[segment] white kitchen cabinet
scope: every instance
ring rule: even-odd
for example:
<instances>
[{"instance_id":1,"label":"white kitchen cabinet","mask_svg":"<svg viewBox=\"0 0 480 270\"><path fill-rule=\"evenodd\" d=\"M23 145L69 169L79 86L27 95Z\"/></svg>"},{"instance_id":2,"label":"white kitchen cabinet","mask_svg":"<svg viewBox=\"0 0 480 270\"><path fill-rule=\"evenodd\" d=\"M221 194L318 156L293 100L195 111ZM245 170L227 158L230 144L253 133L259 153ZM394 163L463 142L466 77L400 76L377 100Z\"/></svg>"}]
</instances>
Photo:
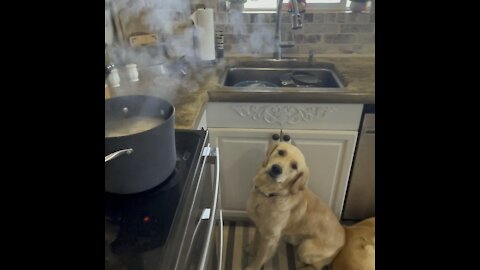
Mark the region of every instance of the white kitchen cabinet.
<instances>
[{"instance_id":1,"label":"white kitchen cabinet","mask_svg":"<svg viewBox=\"0 0 480 270\"><path fill-rule=\"evenodd\" d=\"M339 218L342 210L352 162L357 136L357 131L310 130L283 130L284 134L289 134L294 140L296 146L301 150L305 157L310 170L310 179L308 184L312 191L323 199L332 209Z\"/></svg>"},{"instance_id":2,"label":"white kitchen cabinet","mask_svg":"<svg viewBox=\"0 0 480 270\"><path fill-rule=\"evenodd\" d=\"M216 128L209 128L210 141L212 145L219 147L221 164L220 169L220 174L222 201L222 209L228 212L241 216L245 216L245 208L247 199L253 182L253 178L257 172L261 163L266 158L266 153L271 135L276 132L275 130L263 129ZM229 213L224 214L228 216Z\"/></svg>"},{"instance_id":3,"label":"white kitchen cabinet","mask_svg":"<svg viewBox=\"0 0 480 270\"><path fill-rule=\"evenodd\" d=\"M222 165L220 173L223 200L222 206L227 216L245 217L245 204L253 184L253 179L261 163L265 158L270 138L275 133L279 134L281 130L262 129L215 128L209 128L210 136L210 142L215 146L219 146ZM353 131L305 130L283 130L283 134L289 134L294 140L295 145L301 149L304 154L310 170L310 180L308 184L312 191L318 195L331 207L335 214L339 217L342 209L357 136L357 132Z\"/></svg>"},{"instance_id":4,"label":"white kitchen cabinet","mask_svg":"<svg viewBox=\"0 0 480 270\"><path fill-rule=\"evenodd\" d=\"M271 136L281 130L285 134L289 134L294 141L304 154L311 171L310 176L309 187L329 205L337 216L341 216L347 186L357 137L362 108L362 104L301 104L285 103L281 104L267 103L209 103L207 107L207 123L212 145L219 147L221 162L220 175L222 198L222 208L227 218L246 218L245 206L250 190L253 184L253 178L265 157Z\"/></svg>"}]
</instances>

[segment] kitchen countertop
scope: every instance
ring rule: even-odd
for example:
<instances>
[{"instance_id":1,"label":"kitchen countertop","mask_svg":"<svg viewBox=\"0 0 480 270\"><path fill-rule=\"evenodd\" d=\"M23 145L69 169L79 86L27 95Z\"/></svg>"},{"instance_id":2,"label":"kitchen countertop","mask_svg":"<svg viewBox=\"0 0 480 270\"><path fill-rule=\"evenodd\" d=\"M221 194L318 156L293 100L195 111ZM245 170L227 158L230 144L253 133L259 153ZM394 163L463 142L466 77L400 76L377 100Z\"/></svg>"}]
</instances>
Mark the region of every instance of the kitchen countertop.
<instances>
[{"instance_id":1,"label":"kitchen countertop","mask_svg":"<svg viewBox=\"0 0 480 270\"><path fill-rule=\"evenodd\" d=\"M221 62L214 66L208 66L204 67L204 76L203 80L199 81L199 88L196 92L180 91L174 102L176 110L176 128L181 129L192 129L196 127L207 102L284 102L307 103L350 103L375 104L375 56L316 56L315 62L326 62L333 63L338 71L343 77L346 86L344 91L322 91L324 92L310 91L303 92L293 88L289 88L288 90L274 91L237 90L232 87L222 87L220 84L220 78L224 73L226 66L231 64L236 61L258 60L259 59L245 57L230 59ZM299 61L303 58L297 58Z\"/></svg>"},{"instance_id":2,"label":"kitchen countertop","mask_svg":"<svg viewBox=\"0 0 480 270\"><path fill-rule=\"evenodd\" d=\"M174 103L176 112L175 119L175 128L180 129L193 129L197 126L200 119L202 113L205 107L208 100L207 88L204 87L196 92L192 93L186 93L179 95L176 99Z\"/></svg>"}]
</instances>

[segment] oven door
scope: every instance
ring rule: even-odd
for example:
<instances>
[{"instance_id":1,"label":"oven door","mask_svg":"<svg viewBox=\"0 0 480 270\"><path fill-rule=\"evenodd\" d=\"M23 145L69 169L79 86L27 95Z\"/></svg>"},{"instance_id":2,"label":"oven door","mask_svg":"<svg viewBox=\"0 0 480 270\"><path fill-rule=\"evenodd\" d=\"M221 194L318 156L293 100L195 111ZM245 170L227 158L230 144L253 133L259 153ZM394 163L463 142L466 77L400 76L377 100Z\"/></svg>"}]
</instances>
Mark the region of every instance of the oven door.
<instances>
[{"instance_id":1,"label":"oven door","mask_svg":"<svg viewBox=\"0 0 480 270\"><path fill-rule=\"evenodd\" d=\"M223 230L223 222L220 204L219 169L219 153L218 148L211 148L209 144L204 150L202 154L202 167L199 174L201 176L190 216L189 227L185 241L185 253L180 258L186 263L179 269L192 270L220 269L222 262Z\"/></svg>"}]
</instances>

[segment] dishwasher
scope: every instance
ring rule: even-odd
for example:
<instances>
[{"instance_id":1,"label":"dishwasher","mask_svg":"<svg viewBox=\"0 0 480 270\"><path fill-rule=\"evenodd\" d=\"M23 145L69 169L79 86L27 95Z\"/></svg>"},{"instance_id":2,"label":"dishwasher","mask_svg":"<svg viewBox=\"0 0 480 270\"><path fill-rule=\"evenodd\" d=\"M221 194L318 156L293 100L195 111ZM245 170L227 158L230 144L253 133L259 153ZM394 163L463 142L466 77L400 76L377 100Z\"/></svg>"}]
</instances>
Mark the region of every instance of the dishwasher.
<instances>
[{"instance_id":1,"label":"dishwasher","mask_svg":"<svg viewBox=\"0 0 480 270\"><path fill-rule=\"evenodd\" d=\"M375 105L365 105L363 112L358 143L354 159L350 181L347 191L342 219L345 221L356 221L375 216Z\"/></svg>"}]
</instances>

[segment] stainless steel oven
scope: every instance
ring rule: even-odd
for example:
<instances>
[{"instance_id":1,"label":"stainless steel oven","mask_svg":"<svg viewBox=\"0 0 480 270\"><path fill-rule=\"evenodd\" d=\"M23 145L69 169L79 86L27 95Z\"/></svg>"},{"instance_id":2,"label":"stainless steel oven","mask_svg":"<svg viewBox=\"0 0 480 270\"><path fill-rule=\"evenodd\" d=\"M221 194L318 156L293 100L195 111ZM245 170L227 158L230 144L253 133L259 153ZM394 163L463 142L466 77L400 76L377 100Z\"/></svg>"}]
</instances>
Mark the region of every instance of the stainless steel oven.
<instances>
[{"instance_id":1,"label":"stainless steel oven","mask_svg":"<svg viewBox=\"0 0 480 270\"><path fill-rule=\"evenodd\" d=\"M345 220L361 220L375 215L375 105L366 105L364 109L357 148L355 154L350 181L347 192L342 219Z\"/></svg>"},{"instance_id":2,"label":"stainless steel oven","mask_svg":"<svg viewBox=\"0 0 480 270\"><path fill-rule=\"evenodd\" d=\"M168 269L202 270L219 269L222 264L223 232L223 218L221 208L221 202L219 176L219 149L208 146L203 148L199 167L195 173L199 180L195 187L194 198L191 198L193 202L189 212L184 214L188 219L184 233L182 237L180 247L177 254L166 254L166 256L175 256L174 264L170 265Z\"/></svg>"},{"instance_id":3,"label":"stainless steel oven","mask_svg":"<svg viewBox=\"0 0 480 270\"><path fill-rule=\"evenodd\" d=\"M175 169L167 181L152 189L138 194L130 195L105 194L105 269L112 270L208 270L218 269L222 264L223 224L221 206L219 180L219 149L210 147L208 143L208 130L175 130L176 138L177 161Z\"/></svg>"}]
</instances>

